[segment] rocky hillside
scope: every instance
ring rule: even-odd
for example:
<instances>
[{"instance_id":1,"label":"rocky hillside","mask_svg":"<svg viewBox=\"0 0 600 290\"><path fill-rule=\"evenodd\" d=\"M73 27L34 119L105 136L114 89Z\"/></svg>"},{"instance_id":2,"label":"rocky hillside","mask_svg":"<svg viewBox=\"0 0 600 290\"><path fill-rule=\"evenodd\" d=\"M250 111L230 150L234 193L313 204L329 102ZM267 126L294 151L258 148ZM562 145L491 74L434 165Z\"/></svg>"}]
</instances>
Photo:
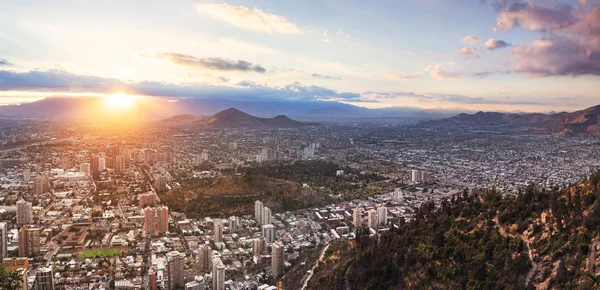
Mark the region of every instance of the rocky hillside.
<instances>
[{"instance_id":1,"label":"rocky hillside","mask_svg":"<svg viewBox=\"0 0 600 290\"><path fill-rule=\"evenodd\" d=\"M596 275L600 270L600 263L597 252L600 242L600 171L577 185L549 191L539 190L532 185L518 195L504 195L493 190L486 190L470 195L464 193L445 200L440 204L427 203L416 212L415 219L409 222L396 221L397 228L376 238L361 229L356 240L349 241L339 240L329 247L321 264L310 281L308 289L366 289L598 289L600 283Z\"/></svg>"}]
</instances>

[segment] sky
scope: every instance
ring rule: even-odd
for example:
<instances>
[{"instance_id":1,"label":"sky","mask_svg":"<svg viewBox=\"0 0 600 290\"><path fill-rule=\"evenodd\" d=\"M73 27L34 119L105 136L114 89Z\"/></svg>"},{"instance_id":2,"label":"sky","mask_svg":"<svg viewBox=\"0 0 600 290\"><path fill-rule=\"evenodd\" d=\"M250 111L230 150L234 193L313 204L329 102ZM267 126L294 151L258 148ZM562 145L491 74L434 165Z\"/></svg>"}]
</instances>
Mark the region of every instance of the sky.
<instances>
[{"instance_id":1,"label":"sky","mask_svg":"<svg viewBox=\"0 0 600 290\"><path fill-rule=\"evenodd\" d=\"M170 99L220 97L224 98L337 101L370 108L396 107L443 108L494 111L570 111L600 104L600 0L555 1L551 0L448 0L336 1L332 0L236 1L221 2L205 1L0 1L0 105L29 102L50 96L129 95L157 96Z\"/></svg>"}]
</instances>

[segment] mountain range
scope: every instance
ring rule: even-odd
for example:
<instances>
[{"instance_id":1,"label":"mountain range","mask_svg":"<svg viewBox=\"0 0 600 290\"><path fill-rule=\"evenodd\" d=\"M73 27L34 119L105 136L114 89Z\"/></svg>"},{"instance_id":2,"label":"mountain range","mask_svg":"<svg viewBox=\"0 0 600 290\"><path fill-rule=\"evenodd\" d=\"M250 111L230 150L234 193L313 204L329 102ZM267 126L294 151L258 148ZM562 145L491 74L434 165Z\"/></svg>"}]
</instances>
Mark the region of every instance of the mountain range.
<instances>
[{"instance_id":1,"label":"mountain range","mask_svg":"<svg viewBox=\"0 0 600 290\"><path fill-rule=\"evenodd\" d=\"M426 121L419 124L420 126L437 127L486 127L501 128L513 131L535 133L542 133L560 135L587 135L600 136L600 105L569 113L565 112L550 114L533 113L527 114L516 114L492 112L480 112L473 114L467 114L463 113L456 116L439 120Z\"/></svg>"},{"instance_id":2,"label":"mountain range","mask_svg":"<svg viewBox=\"0 0 600 290\"><path fill-rule=\"evenodd\" d=\"M285 115L300 121L359 121L367 119L386 119L399 123L415 123L419 121L437 119L453 116L464 111L460 109L425 109L406 107L396 107L373 109L332 101L272 100L274 99L255 100L195 98L174 100L170 100L166 98L150 98L153 102L140 102L137 107L142 116L149 119L158 120L178 115L208 116L230 108L236 108L254 116L263 117L274 117L280 115ZM98 97L50 97L33 102L16 105L0 106L0 116L7 117L50 118L88 118L98 113L96 108L102 108L102 99Z\"/></svg>"},{"instance_id":3,"label":"mountain range","mask_svg":"<svg viewBox=\"0 0 600 290\"><path fill-rule=\"evenodd\" d=\"M196 116L189 114L177 115L160 121L161 124L171 126L200 127L223 128L297 128L312 125L319 125L315 123L303 123L292 119L284 115L279 115L272 118L264 118L253 116L234 108L229 108L229 109L219 112L211 116Z\"/></svg>"}]
</instances>

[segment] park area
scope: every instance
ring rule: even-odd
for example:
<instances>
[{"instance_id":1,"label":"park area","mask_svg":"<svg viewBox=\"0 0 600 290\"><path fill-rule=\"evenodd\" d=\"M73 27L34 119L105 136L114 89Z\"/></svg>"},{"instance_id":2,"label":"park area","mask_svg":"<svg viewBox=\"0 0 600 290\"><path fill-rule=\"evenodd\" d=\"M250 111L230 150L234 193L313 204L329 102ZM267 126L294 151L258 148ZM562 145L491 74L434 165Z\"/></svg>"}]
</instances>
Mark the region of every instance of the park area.
<instances>
[{"instance_id":1,"label":"park area","mask_svg":"<svg viewBox=\"0 0 600 290\"><path fill-rule=\"evenodd\" d=\"M120 256L122 252L122 248L104 248L100 249L96 249L82 250L80 253L80 258L84 258L107 257Z\"/></svg>"}]
</instances>

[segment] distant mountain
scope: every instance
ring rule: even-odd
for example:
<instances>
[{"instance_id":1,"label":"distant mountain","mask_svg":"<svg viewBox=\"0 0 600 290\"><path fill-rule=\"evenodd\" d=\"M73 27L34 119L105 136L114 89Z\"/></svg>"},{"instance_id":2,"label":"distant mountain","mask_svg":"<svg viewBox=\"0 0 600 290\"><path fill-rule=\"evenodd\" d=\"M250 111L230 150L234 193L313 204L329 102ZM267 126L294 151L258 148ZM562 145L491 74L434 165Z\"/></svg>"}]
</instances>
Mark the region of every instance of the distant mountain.
<instances>
[{"instance_id":1,"label":"distant mountain","mask_svg":"<svg viewBox=\"0 0 600 290\"><path fill-rule=\"evenodd\" d=\"M296 120L307 121L346 121L359 122L366 119L385 119L390 122L401 123L414 123L420 121L450 117L462 111L458 109L446 110L441 109L427 110L418 108L402 107L395 107L372 109L331 101L308 101L277 99L257 99L253 100L231 99L198 98L172 100L165 98L150 98L146 101L138 101L136 116L147 119L159 120L173 116L183 115L194 116L209 116L229 108L237 108L251 115L261 117L271 117L279 115L286 115ZM17 105L0 106L0 116L9 117L48 118L74 118L89 119L104 113L105 108L101 97L49 97L38 101ZM187 117L181 117L178 122L185 123Z\"/></svg>"},{"instance_id":2,"label":"distant mountain","mask_svg":"<svg viewBox=\"0 0 600 290\"><path fill-rule=\"evenodd\" d=\"M473 114L460 114L456 116L440 120L422 122L418 125L424 126L445 127L499 127L512 130L524 132L534 132L561 135L587 135L600 136L600 105L571 113L564 112L553 114L543 114L539 113L523 114L488 112L480 112Z\"/></svg>"},{"instance_id":3,"label":"distant mountain","mask_svg":"<svg viewBox=\"0 0 600 290\"><path fill-rule=\"evenodd\" d=\"M312 125L317 125L314 123L304 123L296 121L282 114L272 118L264 118L253 116L234 108L230 108L208 117L202 116L195 116L187 114L174 116L160 121L161 123L169 125L179 125L205 127L220 128L297 128Z\"/></svg>"}]
</instances>

